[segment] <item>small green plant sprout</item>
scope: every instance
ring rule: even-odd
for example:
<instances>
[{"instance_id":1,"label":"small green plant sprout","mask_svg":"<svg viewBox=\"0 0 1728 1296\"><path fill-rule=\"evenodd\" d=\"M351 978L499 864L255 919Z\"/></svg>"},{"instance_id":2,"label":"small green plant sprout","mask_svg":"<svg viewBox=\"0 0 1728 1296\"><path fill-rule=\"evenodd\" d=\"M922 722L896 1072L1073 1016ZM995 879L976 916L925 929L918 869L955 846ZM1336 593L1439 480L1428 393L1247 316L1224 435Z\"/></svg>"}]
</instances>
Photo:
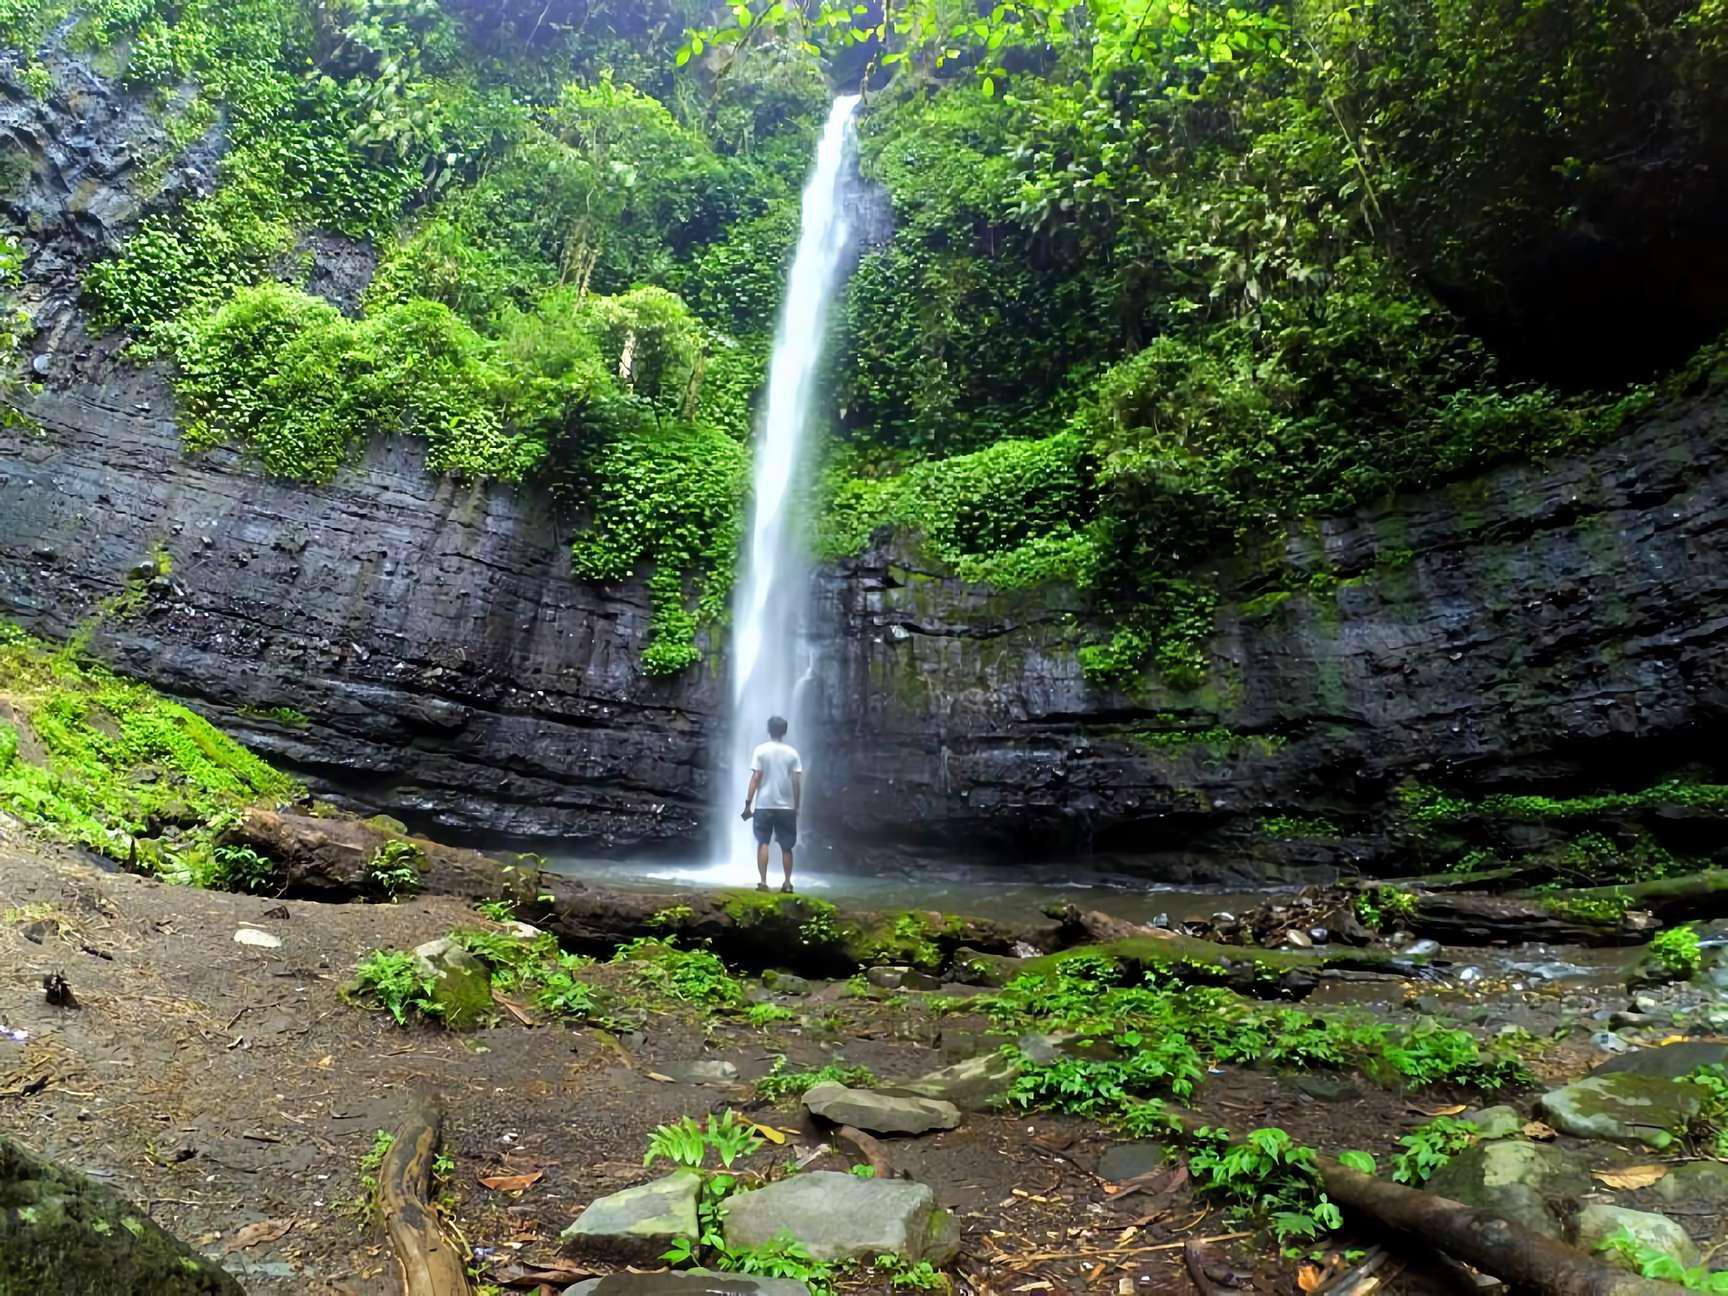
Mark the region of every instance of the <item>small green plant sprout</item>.
<instances>
[{"instance_id":1,"label":"small green plant sprout","mask_svg":"<svg viewBox=\"0 0 1728 1296\"><path fill-rule=\"evenodd\" d=\"M852 1165L848 1172L855 1177L868 1179L876 1176L876 1170L872 1165L862 1163Z\"/></svg>"},{"instance_id":2,"label":"small green plant sprout","mask_svg":"<svg viewBox=\"0 0 1728 1296\"><path fill-rule=\"evenodd\" d=\"M739 1158L751 1154L762 1145L763 1140L752 1123L729 1110L719 1116L710 1116L704 1125L687 1116L672 1124L659 1126L651 1133L643 1165L649 1166L662 1159L684 1168L705 1169L709 1154L713 1154L724 1169L730 1169Z\"/></svg>"},{"instance_id":3,"label":"small green plant sprout","mask_svg":"<svg viewBox=\"0 0 1728 1296\"><path fill-rule=\"evenodd\" d=\"M272 860L251 847L233 844L222 844L211 848L210 886L220 889L256 894L268 891L274 879L275 866Z\"/></svg>"},{"instance_id":4,"label":"small green plant sprout","mask_svg":"<svg viewBox=\"0 0 1728 1296\"><path fill-rule=\"evenodd\" d=\"M1649 959L1663 971L1677 980L1689 979L1698 973L1702 966L1702 951L1698 931L1693 925L1685 924L1663 929L1653 937L1649 946Z\"/></svg>"},{"instance_id":5,"label":"small green plant sprout","mask_svg":"<svg viewBox=\"0 0 1728 1296\"><path fill-rule=\"evenodd\" d=\"M1641 1240L1628 1229L1622 1228L1598 1242L1597 1249L1621 1260L1643 1277L1673 1283L1685 1289L1728 1295L1728 1270L1711 1270L1703 1266L1689 1267L1668 1253Z\"/></svg>"},{"instance_id":6,"label":"small green plant sprout","mask_svg":"<svg viewBox=\"0 0 1728 1296\"><path fill-rule=\"evenodd\" d=\"M1188 1168L1200 1190L1233 1202L1242 1211L1264 1218L1278 1241L1309 1240L1342 1225L1341 1211L1321 1191L1316 1152L1296 1144L1285 1130L1271 1127L1250 1131L1240 1143L1232 1143L1226 1130L1204 1127L1195 1133L1197 1148L1189 1157Z\"/></svg>"},{"instance_id":7,"label":"small green plant sprout","mask_svg":"<svg viewBox=\"0 0 1728 1296\"><path fill-rule=\"evenodd\" d=\"M1717 1063L1700 1067L1682 1078L1701 1090L1703 1097L1700 1111L1689 1124L1688 1136L1717 1159L1728 1161L1728 1067Z\"/></svg>"},{"instance_id":8,"label":"small green plant sprout","mask_svg":"<svg viewBox=\"0 0 1728 1296\"><path fill-rule=\"evenodd\" d=\"M514 904L504 898L479 902L475 907L477 912L483 917L495 923L506 924L514 920Z\"/></svg>"},{"instance_id":9,"label":"small green plant sprout","mask_svg":"<svg viewBox=\"0 0 1728 1296\"><path fill-rule=\"evenodd\" d=\"M751 1005L746 1011L746 1020L751 1027L759 1030L778 1022L796 1020L798 1014L789 1008L770 1002L762 1002Z\"/></svg>"},{"instance_id":10,"label":"small green plant sprout","mask_svg":"<svg viewBox=\"0 0 1728 1296\"><path fill-rule=\"evenodd\" d=\"M419 889L425 861L424 853L420 847L407 840L393 839L381 845L366 866L362 879L363 888L374 897L392 902L402 895L411 894Z\"/></svg>"},{"instance_id":11,"label":"small green plant sprout","mask_svg":"<svg viewBox=\"0 0 1728 1296\"><path fill-rule=\"evenodd\" d=\"M352 991L357 996L370 999L389 1013L398 1025L405 1025L413 1013L435 1018L441 1015L441 1006L431 998L435 980L422 974L412 953L398 950L374 950L357 965Z\"/></svg>"},{"instance_id":12,"label":"small green plant sprout","mask_svg":"<svg viewBox=\"0 0 1728 1296\"><path fill-rule=\"evenodd\" d=\"M1397 1183L1420 1186L1455 1155L1470 1146L1475 1140L1478 1130L1474 1123L1449 1117L1437 1117L1400 1138L1404 1150L1394 1157L1392 1178Z\"/></svg>"},{"instance_id":13,"label":"small green plant sprout","mask_svg":"<svg viewBox=\"0 0 1728 1296\"><path fill-rule=\"evenodd\" d=\"M792 1070L786 1057L782 1055L776 1059L769 1073L755 1081L755 1089L758 1096L772 1103L780 1103L800 1097L817 1083L833 1082L856 1088L869 1087L877 1081L868 1067L831 1063L812 1070Z\"/></svg>"},{"instance_id":14,"label":"small green plant sprout","mask_svg":"<svg viewBox=\"0 0 1728 1296\"><path fill-rule=\"evenodd\" d=\"M896 1255L886 1254L876 1258L871 1266L878 1275L887 1278L891 1291L945 1292L949 1290L949 1283L928 1260L911 1263Z\"/></svg>"},{"instance_id":15,"label":"small green plant sprout","mask_svg":"<svg viewBox=\"0 0 1728 1296\"><path fill-rule=\"evenodd\" d=\"M376 1131L371 1145L359 1160L357 1167L359 1192L344 1204L343 1209L357 1218L363 1228L382 1213L379 1174L383 1161L394 1144L395 1136L389 1131L381 1129Z\"/></svg>"},{"instance_id":16,"label":"small green plant sprout","mask_svg":"<svg viewBox=\"0 0 1728 1296\"><path fill-rule=\"evenodd\" d=\"M1351 1149L1338 1152L1337 1159L1340 1165L1364 1174L1373 1175L1377 1172L1377 1164L1373 1155L1365 1151Z\"/></svg>"},{"instance_id":17,"label":"small green plant sprout","mask_svg":"<svg viewBox=\"0 0 1728 1296\"><path fill-rule=\"evenodd\" d=\"M687 905L674 905L656 912L648 920L648 925L658 929L678 930L695 916L694 909Z\"/></svg>"}]
</instances>

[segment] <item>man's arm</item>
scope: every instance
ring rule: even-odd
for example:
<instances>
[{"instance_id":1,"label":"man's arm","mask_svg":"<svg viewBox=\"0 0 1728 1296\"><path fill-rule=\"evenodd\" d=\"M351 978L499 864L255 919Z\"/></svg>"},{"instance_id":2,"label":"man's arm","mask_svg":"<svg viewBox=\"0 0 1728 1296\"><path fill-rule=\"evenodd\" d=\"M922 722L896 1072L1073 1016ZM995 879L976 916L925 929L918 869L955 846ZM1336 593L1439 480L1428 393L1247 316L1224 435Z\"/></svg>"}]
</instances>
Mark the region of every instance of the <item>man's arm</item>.
<instances>
[{"instance_id":1,"label":"man's arm","mask_svg":"<svg viewBox=\"0 0 1728 1296\"><path fill-rule=\"evenodd\" d=\"M759 788L762 778L762 770L752 770L744 805L744 817L748 818L751 814L754 798Z\"/></svg>"},{"instance_id":2,"label":"man's arm","mask_svg":"<svg viewBox=\"0 0 1728 1296\"><path fill-rule=\"evenodd\" d=\"M794 802L793 809L794 816L798 814L801 808L802 790L802 769L794 769L791 775Z\"/></svg>"}]
</instances>

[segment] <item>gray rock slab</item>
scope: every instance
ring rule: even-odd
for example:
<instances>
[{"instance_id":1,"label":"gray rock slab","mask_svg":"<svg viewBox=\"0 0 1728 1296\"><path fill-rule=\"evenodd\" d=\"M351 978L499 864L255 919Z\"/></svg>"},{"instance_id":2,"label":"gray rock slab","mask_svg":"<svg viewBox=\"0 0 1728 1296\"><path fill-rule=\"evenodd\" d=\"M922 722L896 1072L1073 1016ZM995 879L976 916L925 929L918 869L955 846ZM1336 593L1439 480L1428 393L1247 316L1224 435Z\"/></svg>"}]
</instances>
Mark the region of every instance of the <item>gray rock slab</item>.
<instances>
[{"instance_id":1,"label":"gray rock slab","mask_svg":"<svg viewBox=\"0 0 1728 1296\"><path fill-rule=\"evenodd\" d=\"M953 1103L920 1096L902 1097L884 1093L850 1088L836 1082L824 1082L811 1087L803 1096L803 1104L812 1114L837 1125L848 1125L876 1134L916 1134L956 1128L960 1121L960 1112Z\"/></svg>"},{"instance_id":2,"label":"gray rock slab","mask_svg":"<svg viewBox=\"0 0 1728 1296\"><path fill-rule=\"evenodd\" d=\"M1640 1143L1657 1148L1666 1147L1701 1109L1702 1092L1694 1085L1638 1071L1591 1075L1543 1095L1537 1102L1543 1117L1558 1131L1580 1137Z\"/></svg>"},{"instance_id":3,"label":"gray rock slab","mask_svg":"<svg viewBox=\"0 0 1728 1296\"><path fill-rule=\"evenodd\" d=\"M969 1058L927 1074L897 1088L916 1095L951 1103L963 1111L982 1111L1000 1105L1013 1083L1024 1069L1020 1060L1011 1054L997 1051Z\"/></svg>"},{"instance_id":4,"label":"gray rock slab","mask_svg":"<svg viewBox=\"0 0 1728 1296\"><path fill-rule=\"evenodd\" d=\"M1720 1212L1728 1212L1728 1164L1714 1161L1695 1161L1675 1166L1654 1187L1656 1195L1665 1203L1690 1209L1714 1209Z\"/></svg>"},{"instance_id":5,"label":"gray rock slab","mask_svg":"<svg viewBox=\"0 0 1728 1296\"><path fill-rule=\"evenodd\" d=\"M893 1253L912 1263L926 1259L939 1266L952 1259L958 1248L958 1234L950 1214L938 1206L928 1186L903 1180L864 1179L845 1173L819 1171L797 1175L730 1198L725 1207L724 1237L730 1249L765 1246L784 1233L796 1238L815 1258L827 1260L858 1259Z\"/></svg>"},{"instance_id":6,"label":"gray rock slab","mask_svg":"<svg viewBox=\"0 0 1728 1296\"><path fill-rule=\"evenodd\" d=\"M1482 1140L1491 1140L1509 1137L1518 1134L1526 1122L1517 1110L1507 1105L1497 1105L1469 1114L1465 1118L1477 1127L1478 1135Z\"/></svg>"},{"instance_id":7,"label":"gray rock slab","mask_svg":"<svg viewBox=\"0 0 1728 1296\"><path fill-rule=\"evenodd\" d=\"M1728 1042L1687 1041L1654 1048L1639 1049L1609 1058L1594 1069L1592 1075L1625 1073L1676 1078L1688 1074L1703 1065L1728 1064Z\"/></svg>"},{"instance_id":8,"label":"gray rock slab","mask_svg":"<svg viewBox=\"0 0 1728 1296\"><path fill-rule=\"evenodd\" d=\"M1168 1164L1167 1150L1161 1143L1140 1141L1114 1145L1106 1150L1100 1159L1097 1172L1100 1177L1115 1182L1122 1182L1162 1168Z\"/></svg>"},{"instance_id":9,"label":"gray rock slab","mask_svg":"<svg viewBox=\"0 0 1728 1296\"><path fill-rule=\"evenodd\" d=\"M560 1241L572 1252L611 1259L655 1261L675 1238L698 1236L697 1203L702 1177L689 1170L681 1170L660 1179L595 1200L562 1232Z\"/></svg>"}]
</instances>

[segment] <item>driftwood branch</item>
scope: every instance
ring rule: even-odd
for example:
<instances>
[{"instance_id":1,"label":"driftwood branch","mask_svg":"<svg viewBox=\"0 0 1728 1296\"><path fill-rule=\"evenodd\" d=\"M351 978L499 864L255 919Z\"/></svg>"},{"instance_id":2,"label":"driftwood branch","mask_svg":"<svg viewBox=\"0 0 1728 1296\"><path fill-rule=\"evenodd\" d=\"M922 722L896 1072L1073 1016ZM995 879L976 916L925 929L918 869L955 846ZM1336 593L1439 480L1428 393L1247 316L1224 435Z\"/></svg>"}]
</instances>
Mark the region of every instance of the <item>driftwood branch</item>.
<instances>
[{"instance_id":1,"label":"driftwood branch","mask_svg":"<svg viewBox=\"0 0 1728 1296\"><path fill-rule=\"evenodd\" d=\"M472 1296L462 1253L442 1232L430 1201L434 1161L442 1134L443 1113L441 1103L432 1094L420 1094L411 1101L380 1167L379 1194L388 1236L401 1270L404 1296Z\"/></svg>"}]
</instances>

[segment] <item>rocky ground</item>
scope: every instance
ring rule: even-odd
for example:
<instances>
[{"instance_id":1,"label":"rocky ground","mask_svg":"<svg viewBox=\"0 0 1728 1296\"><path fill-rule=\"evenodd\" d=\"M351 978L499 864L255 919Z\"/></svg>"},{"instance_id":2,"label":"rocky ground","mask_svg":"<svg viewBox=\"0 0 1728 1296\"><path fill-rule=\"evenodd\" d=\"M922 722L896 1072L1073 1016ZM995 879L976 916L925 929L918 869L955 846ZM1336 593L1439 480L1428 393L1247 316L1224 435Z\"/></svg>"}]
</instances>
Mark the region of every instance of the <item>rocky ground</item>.
<instances>
[{"instance_id":1,"label":"rocky ground","mask_svg":"<svg viewBox=\"0 0 1728 1296\"><path fill-rule=\"evenodd\" d=\"M922 990L781 978L749 995L787 1008L790 1017L753 1028L741 1013L643 1005L612 1031L515 1020L464 1033L394 1022L343 997L356 962L373 948L408 948L484 919L455 898L421 897L394 904L322 904L176 888L107 870L0 825L0 1130L43 1155L97 1177L258 1293L390 1293L398 1282L380 1225L364 1210L363 1159L420 1090L434 1090L447 1106L445 1216L472 1250L478 1281L518 1290L559 1290L653 1252L562 1243L559 1236L595 1201L661 1178L670 1167L642 1164L651 1132L682 1117L737 1111L770 1133L747 1167L795 1161L806 1173L786 1182L818 1203L766 1202L774 1219L815 1218L857 1227L880 1203L846 1206L848 1192L930 1190L905 1217L968 1293L1186 1291L1183 1242L1205 1237L1212 1281L1258 1291L1292 1291L1345 1268L1344 1250L1382 1240L1345 1231L1335 1243L1293 1260L1195 1188L1150 1145L1125 1142L1086 1120L891 1102L830 1087L772 1105L750 1085L774 1067L866 1066L888 1087L989 1053L988 1022L953 999L978 994L976 986ZM1316 998L1409 1018L1415 1008L1474 1022L1484 1034L1519 1025L1541 1038L1530 1065L1542 1082L1482 1118L1479 1141L1442 1170L1437 1185L1551 1234L1597 1236L1624 1221L1615 1210L1662 1213L1629 1221L1692 1262L1724 1245L1728 1171L1683 1132L1698 1100L1670 1078L1728 1053L1702 1034L1673 1049L1653 1047L1704 1022L1696 1005L1656 991L1633 1016L1627 993L1517 970L1557 959L1536 950L1447 983L1327 981ZM1362 1148L1386 1165L1410 1128L1481 1103L1462 1091L1395 1092L1355 1075L1215 1067L1193 1105L1203 1119L1238 1130L1275 1125L1319 1149ZM1414 1248L1393 1253L1377 1275L1390 1291L1438 1291L1448 1276ZM63 975L79 1006L47 1003L43 977ZM885 1134L864 1149L835 1135L841 1121ZM885 1159L873 1184L846 1173L873 1154ZM886 1280L859 1278L851 1290L887 1291ZM907 1121L928 1132L892 1136Z\"/></svg>"}]
</instances>

